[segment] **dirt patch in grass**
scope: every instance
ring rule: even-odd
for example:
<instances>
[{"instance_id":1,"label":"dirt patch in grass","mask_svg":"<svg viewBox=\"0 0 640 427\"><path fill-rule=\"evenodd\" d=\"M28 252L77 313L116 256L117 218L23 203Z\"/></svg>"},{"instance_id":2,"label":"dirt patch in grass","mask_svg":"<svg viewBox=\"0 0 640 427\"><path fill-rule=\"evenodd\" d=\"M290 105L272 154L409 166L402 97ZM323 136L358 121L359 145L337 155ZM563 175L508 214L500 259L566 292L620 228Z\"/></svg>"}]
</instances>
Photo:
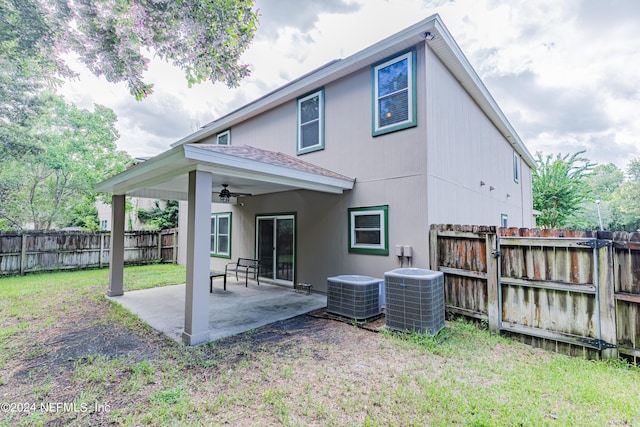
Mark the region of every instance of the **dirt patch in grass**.
<instances>
[{"instance_id":1,"label":"dirt patch in grass","mask_svg":"<svg viewBox=\"0 0 640 427\"><path fill-rule=\"evenodd\" d=\"M157 355L157 350L153 345L130 330L120 325L111 325L98 324L87 326L79 326L74 329L55 330L58 334L51 336L42 343L42 355L31 359L17 370L15 374L17 378L28 376L33 377L34 373L44 374L72 368L76 362L92 357L100 356L109 359L120 357L127 357L137 362L143 360L153 360Z\"/></svg>"}]
</instances>

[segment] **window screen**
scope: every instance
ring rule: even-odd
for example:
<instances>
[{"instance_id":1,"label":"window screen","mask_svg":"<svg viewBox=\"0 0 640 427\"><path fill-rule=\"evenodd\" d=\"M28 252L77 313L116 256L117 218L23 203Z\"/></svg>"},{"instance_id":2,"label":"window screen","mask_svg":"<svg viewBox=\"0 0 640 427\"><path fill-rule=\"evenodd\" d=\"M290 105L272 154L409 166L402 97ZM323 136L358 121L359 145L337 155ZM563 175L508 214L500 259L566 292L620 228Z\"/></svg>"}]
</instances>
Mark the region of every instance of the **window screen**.
<instances>
[{"instance_id":1,"label":"window screen","mask_svg":"<svg viewBox=\"0 0 640 427\"><path fill-rule=\"evenodd\" d=\"M415 52L409 52L374 67L373 83L374 87L374 99L373 114L374 118L373 131L374 136L416 125L415 96Z\"/></svg>"},{"instance_id":2,"label":"window screen","mask_svg":"<svg viewBox=\"0 0 640 427\"><path fill-rule=\"evenodd\" d=\"M297 153L301 154L317 150L324 148L324 138L323 107L324 97L322 90L298 99L298 140Z\"/></svg>"}]
</instances>

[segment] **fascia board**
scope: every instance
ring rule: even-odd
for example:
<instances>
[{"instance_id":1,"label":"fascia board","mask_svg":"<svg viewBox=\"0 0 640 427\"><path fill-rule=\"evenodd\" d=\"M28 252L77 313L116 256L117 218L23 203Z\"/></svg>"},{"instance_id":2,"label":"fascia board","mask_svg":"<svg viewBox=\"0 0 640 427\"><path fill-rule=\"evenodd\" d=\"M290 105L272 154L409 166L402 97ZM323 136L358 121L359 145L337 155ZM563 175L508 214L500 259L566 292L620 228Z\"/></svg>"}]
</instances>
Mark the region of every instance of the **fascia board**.
<instances>
[{"instance_id":1,"label":"fascia board","mask_svg":"<svg viewBox=\"0 0 640 427\"><path fill-rule=\"evenodd\" d=\"M342 194L344 190L349 190L353 188L353 182L335 179L323 180L318 180L318 175L314 174L302 173L297 176L293 176L280 173L268 173L264 171L221 166L217 165L205 165L201 164L197 166L197 170L210 172L233 178L239 178L258 181L268 184L274 184L287 187L288 190L302 189L339 194Z\"/></svg>"}]
</instances>

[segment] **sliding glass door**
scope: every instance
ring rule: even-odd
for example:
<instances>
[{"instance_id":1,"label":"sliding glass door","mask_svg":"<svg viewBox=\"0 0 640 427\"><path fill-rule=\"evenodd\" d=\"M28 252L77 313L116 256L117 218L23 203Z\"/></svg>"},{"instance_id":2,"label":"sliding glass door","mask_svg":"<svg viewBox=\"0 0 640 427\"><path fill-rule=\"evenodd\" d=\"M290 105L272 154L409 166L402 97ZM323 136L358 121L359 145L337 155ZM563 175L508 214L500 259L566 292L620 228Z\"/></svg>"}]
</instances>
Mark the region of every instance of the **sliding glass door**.
<instances>
[{"instance_id":1,"label":"sliding glass door","mask_svg":"<svg viewBox=\"0 0 640 427\"><path fill-rule=\"evenodd\" d=\"M294 280L295 252L295 215L275 215L273 216L258 216L256 225L257 235L257 257L261 260L260 269L260 277L281 283L292 284Z\"/></svg>"}]
</instances>

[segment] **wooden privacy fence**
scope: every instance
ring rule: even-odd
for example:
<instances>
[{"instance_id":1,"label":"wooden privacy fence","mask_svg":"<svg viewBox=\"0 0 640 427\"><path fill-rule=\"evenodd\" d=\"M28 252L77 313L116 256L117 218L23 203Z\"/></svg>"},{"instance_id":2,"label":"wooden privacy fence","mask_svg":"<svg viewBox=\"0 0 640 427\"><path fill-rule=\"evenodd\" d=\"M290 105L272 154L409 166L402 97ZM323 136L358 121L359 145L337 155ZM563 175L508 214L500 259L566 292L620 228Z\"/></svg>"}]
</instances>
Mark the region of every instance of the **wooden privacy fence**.
<instances>
[{"instance_id":1,"label":"wooden privacy fence","mask_svg":"<svg viewBox=\"0 0 640 427\"><path fill-rule=\"evenodd\" d=\"M636 363L640 360L640 233L526 229L471 226L433 225L430 232L431 268L445 274L445 298L447 312L486 320L492 331L508 333L527 343L571 355L579 355L590 358L614 358L621 354Z\"/></svg>"},{"instance_id":2,"label":"wooden privacy fence","mask_svg":"<svg viewBox=\"0 0 640 427\"><path fill-rule=\"evenodd\" d=\"M0 233L0 275L23 275L27 273L107 267L110 261L110 232L58 231L49 231L45 232L13 233ZM162 262L175 263L177 258L177 228L158 231L133 231L125 233L125 251L124 262L128 265Z\"/></svg>"}]
</instances>

